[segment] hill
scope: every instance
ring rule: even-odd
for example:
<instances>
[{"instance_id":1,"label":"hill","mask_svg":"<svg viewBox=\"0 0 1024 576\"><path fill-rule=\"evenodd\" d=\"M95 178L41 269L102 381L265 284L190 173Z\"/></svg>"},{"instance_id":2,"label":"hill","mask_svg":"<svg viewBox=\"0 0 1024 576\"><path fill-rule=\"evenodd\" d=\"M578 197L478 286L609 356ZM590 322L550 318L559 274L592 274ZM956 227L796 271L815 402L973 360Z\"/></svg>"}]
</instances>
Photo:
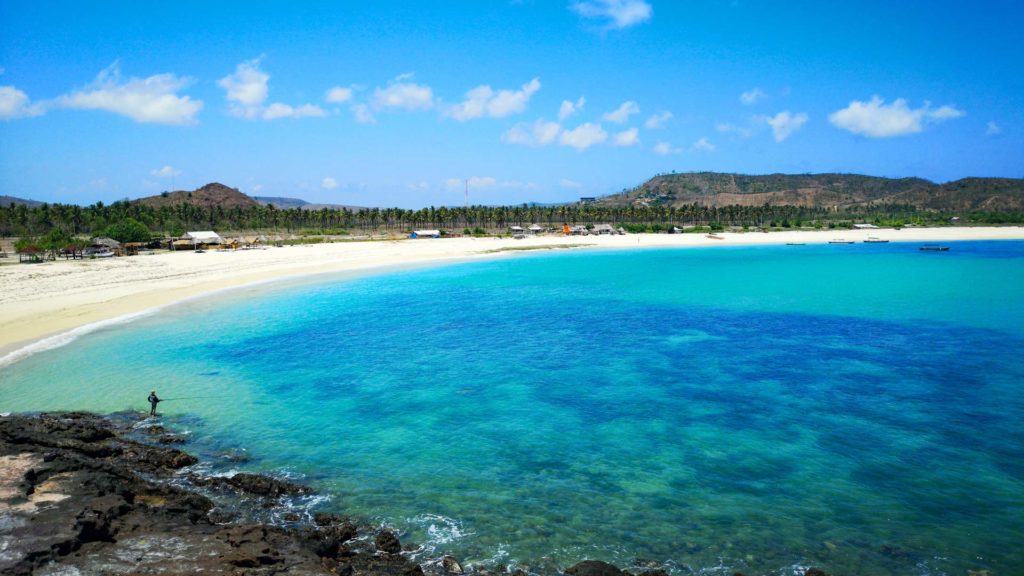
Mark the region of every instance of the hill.
<instances>
[{"instance_id":1,"label":"hill","mask_svg":"<svg viewBox=\"0 0 1024 576\"><path fill-rule=\"evenodd\" d=\"M920 178L905 178L895 179L852 174L748 175L725 173L701 172L658 175L632 190L598 199L597 204L608 206L658 206L675 207L696 204L714 207L732 205L750 206L783 205L822 208L838 207L842 208L883 203L912 205L920 209L944 211L1019 211L1024 209L1024 180L1000 178L967 178L939 185Z\"/></svg>"},{"instance_id":2,"label":"hill","mask_svg":"<svg viewBox=\"0 0 1024 576\"><path fill-rule=\"evenodd\" d=\"M311 203L302 199L285 197L272 197L258 196L252 198L262 205L271 205L278 209L288 209L297 208L305 210L336 209L335 210L347 209L353 211L357 211L365 209L365 207L328 203Z\"/></svg>"},{"instance_id":3,"label":"hill","mask_svg":"<svg viewBox=\"0 0 1024 576\"><path fill-rule=\"evenodd\" d=\"M198 207L207 208L219 206L226 209L237 208L249 208L261 205L257 201L236 189L228 187L219 183L211 183L190 192L186 191L165 192L159 195L141 198L132 202L155 208L166 206L176 206L182 204L190 204Z\"/></svg>"},{"instance_id":4,"label":"hill","mask_svg":"<svg viewBox=\"0 0 1024 576\"><path fill-rule=\"evenodd\" d=\"M0 195L0 206L7 207L12 204L17 205L24 205L30 208L34 208L43 204L42 202L31 200L5 195Z\"/></svg>"}]
</instances>

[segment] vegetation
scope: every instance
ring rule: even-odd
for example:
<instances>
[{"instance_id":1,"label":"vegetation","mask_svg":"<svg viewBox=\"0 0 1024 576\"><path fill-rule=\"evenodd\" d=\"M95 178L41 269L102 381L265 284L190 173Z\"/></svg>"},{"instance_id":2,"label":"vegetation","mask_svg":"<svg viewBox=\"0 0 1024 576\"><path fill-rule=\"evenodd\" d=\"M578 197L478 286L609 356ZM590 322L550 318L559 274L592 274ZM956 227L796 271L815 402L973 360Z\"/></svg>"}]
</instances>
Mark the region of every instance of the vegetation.
<instances>
[{"instance_id":1,"label":"vegetation","mask_svg":"<svg viewBox=\"0 0 1024 576\"><path fill-rule=\"evenodd\" d=\"M69 237L106 235L123 242L146 242L150 236L178 237L186 230L214 229L222 233L254 231L292 234L310 239L353 234L401 234L423 228L474 235L507 232L508 227L536 224L550 228L606 222L631 232L669 232L677 228L688 232L729 228L754 229L847 228L856 223L871 223L881 226L1024 223L1024 179L970 178L939 185L917 178L893 179L844 174L746 176L737 174L689 173L656 176L637 188L585 204L447 207L417 209L385 208L354 209L333 205L314 209L306 202L287 209L262 204L235 189L214 182L191 192L171 192L138 200L92 205L34 204L9 197L10 202L0 205L0 236L39 237L57 229Z\"/></svg>"},{"instance_id":2,"label":"vegetation","mask_svg":"<svg viewBox=\"0 0 1024 576\"><path fill-rule=\"evenodd\" d=\"M108 237L123 243L130 242L149 242L153 235L149 228L145 225L131 217L128 217L123 220L110 225L99 235Z\"/></svg>"},{"instance_id":3,"label":"vegetation","mask_svg":"<svg viewBox=\"0 0 1024 576\"><path fill-rule=\"evenodd\" d=\"M569 204L558 206L445 207L410 210L396 208L352 210L344 209L303 210L297 209L278 210L272 206L204 208L188 204L154 207L125 201L107 205L99 203L86 207L58 204L43 204L33 208L23 205L0 206L0 236L40 236L56 229L71 235L108 235L120 241L148 241L148 235L179 236L186 230L211 229L222 231L257 230L311 236L377 233L401 233L418 228L457 230L476 235L492 232L504 232L512 225L526 226L535 223L548 227L606 222L633 232L664 232L674 228L709 227L714 230L730 227L765 228L788 227L849 227L852 223L866 222L889 226L916 225L949 225L951 217L958 216L963 224L1024 223L1024 212L982 212L960 213L920 210L912 206L884 204L835 209L800 206L728 206L716 207L694 204L679 206L618 206Z\"/></svg>"}]
</instances>

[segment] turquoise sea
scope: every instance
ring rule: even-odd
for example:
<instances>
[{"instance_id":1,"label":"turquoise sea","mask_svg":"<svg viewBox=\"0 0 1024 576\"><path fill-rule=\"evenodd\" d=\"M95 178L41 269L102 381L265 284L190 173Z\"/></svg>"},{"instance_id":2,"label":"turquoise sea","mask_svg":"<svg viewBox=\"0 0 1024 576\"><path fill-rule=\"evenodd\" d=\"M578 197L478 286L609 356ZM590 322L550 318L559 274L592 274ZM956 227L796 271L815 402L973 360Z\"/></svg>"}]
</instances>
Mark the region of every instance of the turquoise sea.
<instances>
[{"instance_id":1,"label":"turquoise sea","mask_svg":"<svg viewBox=\"0 0 1024 576\"><path fill-rule=\"evenodd\" d=\"M919 253L916 244L732 247L528 254L362 277L322 276L223 293L93 332L69 344L0 368L0 412L81 409L105 412L143 408L150 388L164 396L164 422L192 434L188 448L206 457L211 473L246 470L297 477L322 491L315 506L394 526L406 540L424 544L423 559L450 552L468 564L512 564L542 573L587 558L664 566L677 574L793 574L812 564L835 574L1024 574L1024 242L954 242L949 253ZM244 449L252 459L238 463L219 456Z\"/></svg>"}]
</instances>

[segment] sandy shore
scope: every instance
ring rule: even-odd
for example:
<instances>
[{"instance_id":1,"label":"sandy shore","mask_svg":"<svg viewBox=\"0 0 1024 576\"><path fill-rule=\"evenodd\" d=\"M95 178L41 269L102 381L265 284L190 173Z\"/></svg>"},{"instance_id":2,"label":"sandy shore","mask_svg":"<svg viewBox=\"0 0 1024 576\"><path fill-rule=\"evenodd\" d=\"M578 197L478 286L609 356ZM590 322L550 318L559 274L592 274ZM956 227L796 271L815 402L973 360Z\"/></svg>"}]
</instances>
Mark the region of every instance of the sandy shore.
<instances>
[{"instance_id":1,"label":"sandy shore","mask_svg":"<svg viewBox=\"0 0 1024 576\"><path fill-rule=\"evenodd\" d=\"M928 242L970 240L1024 239L1024 227L992 228L915 228L899 230L807 231L764 233L722 233L723 240L708 239L704 234L663 235L647 234L588 237L543 236L524 239L466 238L337 243L227 252L212 251L198 254L189 251L87 261L61 261L42 264L0 266L0 364L14 360L35 347L54 345L54 338L68 339L90 327L201 295L253 283L317 273L352 271L517 254L498 250L556 245L576 245L578 249L713 246L801 243L824 243L839 238L861 242L870 236L897 241Z\"/></svg>"}]
</instances>

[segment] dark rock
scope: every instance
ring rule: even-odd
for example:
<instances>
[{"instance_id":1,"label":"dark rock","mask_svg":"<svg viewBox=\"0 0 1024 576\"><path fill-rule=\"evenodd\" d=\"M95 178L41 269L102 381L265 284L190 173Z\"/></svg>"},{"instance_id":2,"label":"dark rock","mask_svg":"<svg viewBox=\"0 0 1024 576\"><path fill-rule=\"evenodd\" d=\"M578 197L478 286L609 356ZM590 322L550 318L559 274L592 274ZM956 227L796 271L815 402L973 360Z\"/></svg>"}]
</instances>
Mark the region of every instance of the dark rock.
<instances>
[{"instance_id":1,"label":"dark rock","mask_svg":"<svg viewBox=\"0 0 1024 576\"><path fill-rule=\"evenodd\" d=\"M294 513L285 513L282 518L287 522L299 522L301 519L301 515Z\"/></svg>"},{"instance_id":2,"label":"dark rock","mask_svg":"<svg viewBox=\"0 0 1024 576\"><path fill-rule=\"evenodd\" d=\"M615 566L602 561L590 560L584 560L565 570L565 573L574 576L622 576L622 571Z\"/></svg>"},{"instance_id":3,"label":"dark rock","mask_svg":"<svg viewBox=\"0 0 1024 576\"><path fill-rule=\"evenodd\" d=\"M328 526L342 522L342 520L339 516L332 514L320 512L316 512L313 517L314 523L318 526Z\"/></svg>"},{"instance_id":4,"label":"dark rock","mask_svg":"<svg viewBox=\"0 0 1024 576\"><path fill-rule=\"evenodd\" d=\"M168 432L166 428L160 425L152 425L154 426L149 426L142 429L145 434L157 436L165 434Z\"/></svg>"},{"instance_id":5,"label":"dark rock","mask_svg":"<svg viewBox=\"0 0 1024 576\"><path fill-rule=\"evenodd\" d=\"M401 552L401 545L397 536L391 532L386 530L379 533L378 534L375 539L375 547L380 551L389 554L397 554Z\"/></svg>"},{"instance_id":6,"label":"dark rock","mask_svg":"<svg viewBox=\"0 0 1024 576\"><path fill-rule=\"evenodd\" d=\"M804 576L830 576L826 572L818 568L812 567L805 571Z\"/></svg>"},{"instance_id":7,"label":"dark rock","mask_svg":"<svg viewBox=\"0 0 1024 576\"><path fill-rule=\"evenodd\" d=\"M463 574L464 570L457 560L451 556L444 556L442 560L442 566L447 572L455 574Z\"/></svg>"},{"instance_id":8,"label":"dark rock","mask_svg":"<svg viewBox=\"0 0 1024 576\"><path fill-rule=\"evenodd\" d=\"M662 569L655 569L657 570L646 571L640 574L640 576L669 576L668 572Z\"/></svg>"},{"instance_id":9,"label":"dark rock","mask_svg":"<svg viewBox=\"0 0 1024 576\"><path fill-rule=\"evenodd\" d=\"M257 524L228 524L235 516L202 495L170 485L167 480L182 477L174 471L196 461L193 457L177 449L139 444L122 435L137 434L137 416L121 415L110 421L87 413L62 413L33 416L0 416L0 454L3 458L4 474L0 474L0 508L4 514L0 532L0 574L28 575L45 570L50 573L105 574L191 574L204 573L268 575L280 573L385 576L423 576L420 567L399 554L377 555L356 548L357 527L339 516L319 517L323 527L281 528ZM271 496L309 492L308 488L256 475L211 479L191 475L194 485L205 489L232 488L219 496L229 498L242 486ZM392 535L393 542L378 540L379 549L400 551L400 542Z\"/></svg>"},{"instance_id":10,"label":"dark rock","mask_svg":"<svg viewBox=\"0 0 1024 576\"><path fill-rule=\"evenodd\" d=\"M186 438L182 436L170 434L166 434L158 437L157 442L161 444L182 444L186 442Z\"/></svg>"},{"instance_id":11,"label":"dark rock","mask_svg":"<svg viewBox=\"0 0 1024 576\"><path fill-rule=\"evenodd\" d=\"M345 543L355 538L359 534L356 526L350 523L344 523L344 524L322 528L322 532L328 534L332 537L337 539L341 543Z\"/></svg>"},{"instance_id":12,"label":"dark rock","mask_svg":"<svg viewBox=\"0 0 1024 576\"><path fill-rule=\"evenodd\" d=\"M227 483L240 490L261 496L276 497L283 495L292 495L309 494L314 492L311 488L259 474L240 473L228 478Z\"/></svg>"}]
</instances>

